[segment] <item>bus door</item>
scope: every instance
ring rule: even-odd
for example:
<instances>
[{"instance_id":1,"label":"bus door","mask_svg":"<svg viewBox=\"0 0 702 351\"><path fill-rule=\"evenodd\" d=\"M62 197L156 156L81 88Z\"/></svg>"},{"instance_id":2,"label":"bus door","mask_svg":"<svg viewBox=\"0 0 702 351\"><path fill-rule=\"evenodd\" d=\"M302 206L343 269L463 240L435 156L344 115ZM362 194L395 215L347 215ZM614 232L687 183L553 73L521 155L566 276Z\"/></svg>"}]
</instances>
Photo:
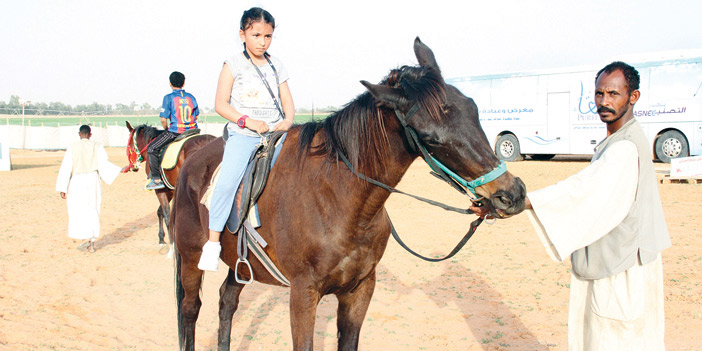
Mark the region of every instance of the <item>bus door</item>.
<instances>
[{"instance_id":1,"label":"bus door","mask_svg":"<svg viewBox=\"0 0 702 351\"><path fill-rule=\"evenodd\" d=\"M546 147L542 150L542 153L551 154L570 153L569 140L570 96L570 92L562 92L558 93L547 93L547 134L544 138Z\"/></svg>"}]
</instances>

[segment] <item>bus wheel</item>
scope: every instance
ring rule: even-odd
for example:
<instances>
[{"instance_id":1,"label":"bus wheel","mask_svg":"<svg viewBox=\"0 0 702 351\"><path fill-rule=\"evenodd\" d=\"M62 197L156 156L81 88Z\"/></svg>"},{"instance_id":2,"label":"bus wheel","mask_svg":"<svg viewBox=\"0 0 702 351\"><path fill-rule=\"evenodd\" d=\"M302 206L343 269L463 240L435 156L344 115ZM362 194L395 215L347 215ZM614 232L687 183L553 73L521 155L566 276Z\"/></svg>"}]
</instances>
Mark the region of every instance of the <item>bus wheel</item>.
<instances>
[{"instance_id":1,"label":"bus wheel","mask_svg":"<svg viewBox=\"0 0 702 351\"><path fill-rule=\"evenodd\" d=\"M674 130L670 130L663 133L656 139L655 146L655 156L661 161L669 164L672 158L685 157L689 156L689 150L687 141L680 132Z\"/></svg>"},{"instance_id":2,"label":"bus wheel","mask_svg":"<svg viewBox=\"0 0 702 351\"><path fill-rule=\"evenodd\" d=\"M513 161L519 161L523 160L523 156L520 154L520 150L519 143L515 136L511 134L506 134L499 137L495 146L495 152L499 159L510 162Z\"/></svg>"}]
</instances>

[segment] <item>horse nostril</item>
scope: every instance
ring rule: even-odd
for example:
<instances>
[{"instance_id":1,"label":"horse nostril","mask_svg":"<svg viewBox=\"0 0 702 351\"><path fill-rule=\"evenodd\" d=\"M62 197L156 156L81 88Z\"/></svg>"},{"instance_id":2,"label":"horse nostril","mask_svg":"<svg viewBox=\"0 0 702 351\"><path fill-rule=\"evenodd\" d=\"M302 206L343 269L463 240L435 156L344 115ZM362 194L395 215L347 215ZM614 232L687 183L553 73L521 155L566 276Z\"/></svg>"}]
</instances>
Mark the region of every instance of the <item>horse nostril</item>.
<instances>
[{"instance_id":1,"label":"horse nostril","mask_svg":"<svg viewBox=\"0 0 702 351\"><path fill-rule=\"evenodd\" d=\"M513 202L511 198L502 194L500 194L492 197L492 201L495 208L503 210L505 210L509 208L513 205Z\"/></svg>"}]
</instances>

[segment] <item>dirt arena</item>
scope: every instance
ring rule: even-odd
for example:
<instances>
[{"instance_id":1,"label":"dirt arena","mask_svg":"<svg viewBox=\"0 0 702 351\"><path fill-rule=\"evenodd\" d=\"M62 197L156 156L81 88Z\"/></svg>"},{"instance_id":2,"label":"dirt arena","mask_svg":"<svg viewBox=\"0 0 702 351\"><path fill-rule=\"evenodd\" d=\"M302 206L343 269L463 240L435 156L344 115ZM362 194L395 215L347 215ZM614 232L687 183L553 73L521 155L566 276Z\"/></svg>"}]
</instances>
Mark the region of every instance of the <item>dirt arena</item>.
<instances>
[{"instance_id":1,"label":"dirt arena","mask_svg":"<svg viewBox=\"0 0 702 351\"><path fill-rule=\"evenodd\" d=\"M0 226L0 350L177 350L176 313L172 261L157 250L156 196L141 189L146 179L143 172L120 175L113 185L103 187L102 230L95 254L77 250L78 242L67 238L66 204L53 189L63 152L11 150L12 172L0 172L0 211L6 215ZM490 225L483 224L465 248L453 258L443 263L427 263L408 254L391 238L387 250L378 267L378 283L361 333L360 350L565 350L567 345L567 308L570 264L552 262L541 247L525 213ZM659 186L673 247L663 252L666 302L666 342L668 350L701 350L702 337L702 184L663 184ZM256 283L244 289L231 336L233 350L291 350L288 307L289 290ZM467 229L472 217L449 213L398 195L392 195L386 206L405 243L423 254L447 254ZM197 327L196 346L197 350L216 350L218 289L228 270L222 263L219 272L205 275L202 307ZM508 164L509 170L523 179L532 191L562 179L586 166L587 160L565 160L543 162L529 161ZM465 201L449 187L429 175L425 164L416 161L398 188L465 207ZM336 302L334 296L326 296L319 305L315 330L315 350L336 350ZM121 166L126 164L124 149L108 149L110 160ZM661 171L668 165L656 164Z\"/></svg>"}]
</instances>

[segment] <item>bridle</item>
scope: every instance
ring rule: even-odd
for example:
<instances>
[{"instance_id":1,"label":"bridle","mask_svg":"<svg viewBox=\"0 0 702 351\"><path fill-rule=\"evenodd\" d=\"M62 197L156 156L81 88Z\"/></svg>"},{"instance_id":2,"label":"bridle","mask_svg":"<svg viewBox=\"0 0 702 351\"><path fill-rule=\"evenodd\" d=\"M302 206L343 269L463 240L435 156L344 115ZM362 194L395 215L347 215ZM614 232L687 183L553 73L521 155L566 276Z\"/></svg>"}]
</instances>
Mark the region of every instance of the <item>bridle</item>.
<instances>
[{"instance_id":1,"label":"bridle","mask_svg":"<svg viewBox=\"0 0 702 351\"><path fill-rule=\"evenodd\" d=\"M150 140L140 151L138 148L137 139L136 128L130 132L128 146L127 144L126 152L129 163L128 167L125 169L124 173L126 173L133 169L139 170L141 164L144 160L144 154L150 144L154 139Z\"/></svg>"},{"instance_id":2,"label":"bridle","mask_svg":"<svg viewBox=\"0 0 702 351\"><path fill-rule=\"evenodd\" d=\"M397 109L394 110L395 114L403 127L410 147L415 152L420 153L423 158L432 170L434 175L448 183L461 193L468 195L474 204L483 199L476 197L475 188L486 184L496 179L508 170L504 161L500 161L499 165L487 173L471 181L464 179L432 156L418 138L416 130L409 125L409 121L416 113L419 109L419 103L416 102L408 112L406 116Z\"/></svg>"},{"instance_id":3,"label":"bridle","mask_svg":"<svg viewBox=\"0 0 702 351\"><path fill-rule=\"evenodd\" d=\"M471 181L464 179L431 155L419 139L414 128L407 123L414 116L419 109L419 103L415 102L406 115L397 109L393 110L404 130L410 149L421 154L424 160L432 170L432 174L443 180L460 192L467 195L475 206L483 206L481 201L485 198L476 196L475 189L496 179L507 171L506 164L502 160L497 167L485 174ZM403 192L359 173L348 160L343 153L339 152L339 156L349 169L359 178L393 193L399 193L447 210L464 214L472 214L471 209L462 209L447 205L439 202ZM415 256L427 261L438 262L451 258L464 246L484 219L479 218L472 222L469 230L451 252L443 258L431 258L423 256L410 249L400 238L388 216L391 227L391 232L396 241L406 250Z\"/></svg>"}]
</instances>

